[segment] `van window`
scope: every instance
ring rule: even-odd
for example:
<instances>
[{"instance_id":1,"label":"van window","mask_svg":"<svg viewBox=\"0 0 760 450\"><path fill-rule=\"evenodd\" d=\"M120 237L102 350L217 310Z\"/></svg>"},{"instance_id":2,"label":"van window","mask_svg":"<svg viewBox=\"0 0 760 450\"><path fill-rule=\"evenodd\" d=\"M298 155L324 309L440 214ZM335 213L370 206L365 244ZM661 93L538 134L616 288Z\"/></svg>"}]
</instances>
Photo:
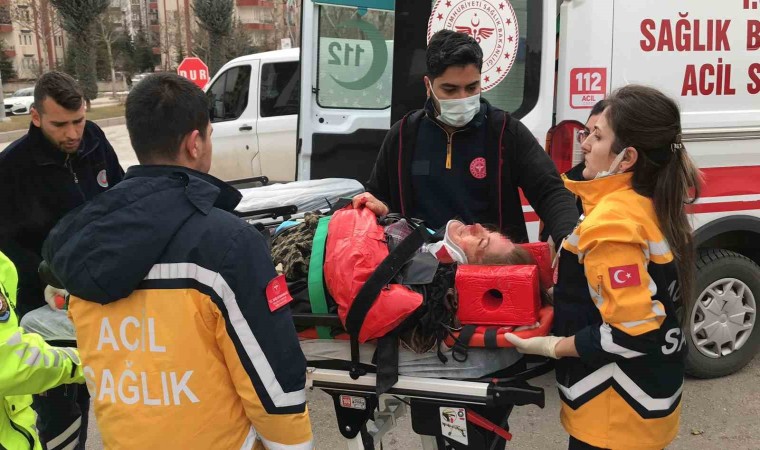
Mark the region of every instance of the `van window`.
<instances>
[{"instance_id":1,"label":"van window","mask_svg":"<svg viewBox=\"0 0 760 450\"><path fill-rule=\"evenodd\" d=\"M261 74L261 94L260 117L271 117L298 114L300 98L300 73L299 62L296 61L292 62L284 62L263 64Z\"/></svg>"},{"instance_id":2,"label":"van window","mask_svg":"<svg viewBox=\"0 0 760 450\"><path fill-rule=\"evenodd\" d=\"M251 67L248 65L243 65L230 68L217 78L207 92L212 122L216 122L234 120L240 117L247 108L250 86Z\"/></svg>"},{"instance_id":3,"label":"van window","mask_svg":"<svg viewBox=\"0 0 760 450\"><path fill-rule=\"evenodd\" d=\"M387 109L391 103L391 94L393 43L395 17L393 12L322 5L319 8L319 36L318 59L317 102L322 108L363 109Z\"/></svg>"}]
</instances>

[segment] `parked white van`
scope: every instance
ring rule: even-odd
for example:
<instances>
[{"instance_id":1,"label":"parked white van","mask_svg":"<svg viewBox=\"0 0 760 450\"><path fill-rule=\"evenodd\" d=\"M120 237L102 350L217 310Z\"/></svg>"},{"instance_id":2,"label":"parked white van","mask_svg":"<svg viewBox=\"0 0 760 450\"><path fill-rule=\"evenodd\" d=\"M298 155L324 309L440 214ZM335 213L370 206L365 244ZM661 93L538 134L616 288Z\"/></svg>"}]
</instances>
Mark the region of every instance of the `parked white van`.
<instances>
[{"instance_id":1,"label":"parked white van","mask_svg":"<svg viewBox=\"0 0 760 450\"><path fill-rule=\"evenodd\" d=\"M550 129L555 128L547 150L562 172L581 160L577 133L593 105L617 88L633 82L661 89L681 104L684 144L707 178L701 199L690 209L699 251L696 288L699 298L689 316L687 371L703 378L725 375L743 367L760 349L760 333L757 315L760 296L760 149L760 2L747 0L685 2L676 0L452 0L417 1L365 0L302 0L302 16L302 45L301 104L299 123L298 179L345 177L366 181L387 129L409 111L424 106L426 92L423 84L426 42L433 31L445 27L473 34L484 49L483 97L521 120L542 143ZM538 218L528 203L522 207L534 240L537 236Z\"/></svg>"},{"instance_id":2,"label":"parked white van","mask_svg":"<svg viewBox=\"0 0 760 450\"><path fill-rule=\"evenodd\" d=\"M212 137L214 155L210 173L224 180L235 180L265 175L272 181L291 181L295 179L296 169L296 136L300 86L299 49L295 48L248 55L237 58L225 64L205 87L210 106L211 119L214 130Z\"/></svg>"}]
</instances>

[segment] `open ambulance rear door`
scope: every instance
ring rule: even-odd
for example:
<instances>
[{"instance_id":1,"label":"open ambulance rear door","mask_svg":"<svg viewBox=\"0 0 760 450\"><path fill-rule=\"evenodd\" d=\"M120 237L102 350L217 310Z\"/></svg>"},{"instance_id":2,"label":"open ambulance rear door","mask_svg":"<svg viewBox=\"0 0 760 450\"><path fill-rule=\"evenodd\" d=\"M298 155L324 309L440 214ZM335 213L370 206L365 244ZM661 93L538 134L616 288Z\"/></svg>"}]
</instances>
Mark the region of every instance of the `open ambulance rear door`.
<instances>
[{"instance_id":1,"label":"open ambulance rear door","mask_svg":"<svg viewBox=\"0 0 760 450\"><path fill-rule=\"evenodd\" d=\"M467 29L476 34L484 51L483 84L487 91L482 95L493 104L521 119L542 143L552 120L554 81L556 0L439 0L435 1L351 0L304 0L302 4L302 79L299 131L298 179L312 179L339 176L366 182L387 130L406 113L424 106L426 95L423 80L425 73L425 52L429 35L440 28ZM538 222L531 208L525 205L532 236L536 238Z\"/></svg>"}]
</instances>

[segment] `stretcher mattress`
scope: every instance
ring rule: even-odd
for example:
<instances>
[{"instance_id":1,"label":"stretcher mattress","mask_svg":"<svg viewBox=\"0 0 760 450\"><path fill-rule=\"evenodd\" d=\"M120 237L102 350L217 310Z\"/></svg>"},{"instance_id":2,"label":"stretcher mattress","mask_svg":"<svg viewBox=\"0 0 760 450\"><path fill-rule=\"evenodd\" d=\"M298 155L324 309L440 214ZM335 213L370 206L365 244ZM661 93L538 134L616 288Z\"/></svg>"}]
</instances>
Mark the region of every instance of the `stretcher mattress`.
<instances>
[{"instance_id":1,"label":"stretcher mattress","mask_svg":"<svg viewBox=\"0 0 760 450\"><path fill-rule=\"evenodd\" d=\"M441 362L435 351L419 354L400 347L399 352L398 368L400 375L429 378L468 379L481 378L510 367L521 359L522 355L513 348L486 349L482 348L469 348L466 361L460 362L453 359L451 349L442 345L443 354L449 359L446 363ZM351 362L349 340L311 339L301 339L300 344L308 363L328 360ZM374 343L360 344L360 363L371 365L375 347Z\"/></svg>"},{"instance_id":2,"label":"stretcher mattress","mask_svg":"<svg viewBox=\"0 0 760 450\"><path fill-rule=\"evenodd\" d=\"M45 341L76 341L74 326L70 319L68 318L67 311L59 310L54 310L46 305L29 312L23 316L20 322L21 327L27 332L39 334Z\"/></svg>"},{"instance_id":3,"label":"stretcher mattress","mask_svg":"<svg viewBox=\"0 0 760 450\"><path fill-rule=\"evenodd\" d=\"M356 180L339 178L326 178L328 179L300 181L243 189L239 190L243 197L236 210L241 213L280 207L284 205L293 205L297 207L298 212L308 212L318 210L327 209L339 199L343 197L351 197L364 191L362 184Z\"/></svg>"}]
</instances>

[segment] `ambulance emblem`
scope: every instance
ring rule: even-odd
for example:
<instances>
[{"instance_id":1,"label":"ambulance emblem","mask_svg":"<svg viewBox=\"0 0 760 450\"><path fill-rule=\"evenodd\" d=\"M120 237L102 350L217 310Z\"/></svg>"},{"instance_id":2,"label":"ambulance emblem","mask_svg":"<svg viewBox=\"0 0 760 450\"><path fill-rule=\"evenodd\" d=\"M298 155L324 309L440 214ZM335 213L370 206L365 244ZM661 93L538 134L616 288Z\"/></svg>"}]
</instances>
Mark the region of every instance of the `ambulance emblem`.
<instances>
[{"instance_id":1,"label":"ambulance emblem","mask_svg":"<svg viewBox=\"0 0 760 450\"><path fill-rule=\"evenodd\" d=\"M486 160L482 157L478 157L473 160L470 165L470 169L471 175L475 178L480 180L485 178L487 174L486 169Z\"/></svg>"},{"instance_id":2,"label":"ambulance emblem","mask_svg":"<svg viewBox=\"0 0 760 450\"><path fill-rule=\"evenodd\" d=\"M515 62L518 50L519 36L517 17L509 1L505 0L437 0L434 6L429 20L427 38L429 42L433 34L442 29L447 29L468 34L476 40L483 50L482 91L488 91L503 81Z\"/></svg>"},{"instance_id":3,"label":"ambulance emblem","mask_svg":"<svg viewBox=\"0 0 760 450\"><path fill-rule=\"evenodd\" d=\"M109 185L107 177L107 173L105 169L102 169L97 175L97 179L98 185L106 189Z\"/></svg>"},{"instance_id":4,"label":"ambulance emblem","mask_svg":"<svg viewBox=\"0 0 760 450\"><path fill-rule=\"evenodd\" d=\"M7 299L0 288L0 322L7 322L10 317L10 307Z\"/></svg>"}]
</instances>

